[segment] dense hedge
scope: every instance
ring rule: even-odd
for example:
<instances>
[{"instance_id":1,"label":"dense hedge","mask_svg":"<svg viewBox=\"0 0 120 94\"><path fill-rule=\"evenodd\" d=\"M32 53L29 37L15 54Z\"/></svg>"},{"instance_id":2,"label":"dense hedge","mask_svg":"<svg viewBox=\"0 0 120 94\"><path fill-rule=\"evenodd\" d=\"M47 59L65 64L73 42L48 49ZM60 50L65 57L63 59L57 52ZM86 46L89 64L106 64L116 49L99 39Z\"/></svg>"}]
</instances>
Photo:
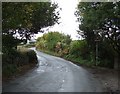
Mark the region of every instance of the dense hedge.
<instances>
[{"instance_id":1,"label":"dense hedge","mask_svg":"<svg viewBox=\"0 0 120 94\"><path fill-rule=\"evenodd\" d=\"M31 65L29 66L34 65L36 65L38 63L37 58L35 51L31 50L27 50L19 51L12 50L12 51L8 53L4 53L2 56L2 69L3 77L9 77L16 74L19 70L19 66L20 67L27 65Z\"/></svg>"}]
</instances>

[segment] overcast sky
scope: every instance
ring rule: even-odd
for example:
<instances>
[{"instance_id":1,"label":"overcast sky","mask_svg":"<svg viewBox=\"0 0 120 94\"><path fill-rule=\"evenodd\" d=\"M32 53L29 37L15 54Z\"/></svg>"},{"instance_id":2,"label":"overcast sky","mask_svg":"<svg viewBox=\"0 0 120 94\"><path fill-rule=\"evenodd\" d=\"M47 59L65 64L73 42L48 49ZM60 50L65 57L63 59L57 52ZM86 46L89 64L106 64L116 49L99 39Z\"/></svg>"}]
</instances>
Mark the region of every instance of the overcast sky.
<instances>
[{"instance_id":1,"label":"overcast sky","mask_svg":"<svg viewBox=\"0 0 120 94\"><path fill-rule=\"evenodd\" d=\"M77 32L75 31L78 30L78 23L76 22L77 18L75 17L74 12L76 11L77 3L78 5L78 0L52 0L53 3L54 1L57 2L59 7L63 9L60 11L60 15L61 19L58 21L62 23L58 24L56 24L49 29L49 31L57 31L67 34L71 35L71 38L75 40L76 39L77 39L79 38L75 36L78 36ZM37 37L42 35L40 32L37 36Z\"/></svg>"}]
</instances>

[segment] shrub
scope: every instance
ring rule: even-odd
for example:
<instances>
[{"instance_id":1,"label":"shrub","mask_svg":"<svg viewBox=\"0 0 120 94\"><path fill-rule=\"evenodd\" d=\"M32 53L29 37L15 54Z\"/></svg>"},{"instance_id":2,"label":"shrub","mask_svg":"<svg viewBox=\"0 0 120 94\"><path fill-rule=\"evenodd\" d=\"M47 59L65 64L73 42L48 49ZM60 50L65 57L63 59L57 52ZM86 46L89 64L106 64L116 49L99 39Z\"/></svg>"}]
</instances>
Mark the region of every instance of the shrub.
<instances>
[{"instance_id":1,"label":"shrub","mask_svg":"<svg viewBox=\"0 0 120 94\"><path fill-rule=\"evenodd\" d=\"M21 48L23 49L19 49L19 54L20 52L19 57L16 58L16 60L18 63L16 64L20 65L31 64L33 63L34 64L39 63L37 61L37 57L35 51L33 50L29 50L25 48Z\"/></svg>"},{"instance_id":2,"label":"shrub","mask_svg":"<svg viewBox=\"0 0 120 94\"><path fill-rule=\"evenodd\" d=\"M6 65L2 67L2 72L4 77L9 77L13 75L17 72L17 66L14 64L6 64Z\"/></svg>"},{"instance_id":3,"label":"shrub","mask_svg":"<svg viewBox=\"0 0 120 94\"><path fill-rule=\"evenodd\" d=\"M2 60L3 63L2 66L2 72L4 77L8 77L12 76L19 71L19 67L21 66L28 65L32 66L30 65L36 65L38 63L37 58L35 51L31 50L23 49L24 48L18 50L20 51L17 52L15 51L14 53L14 51L10 53L6 54L3 54L2 57L3 62Z\"/></svg>"},{"instance_id":4,"label":"shrub","mask_svg":"<svg viewBox=\"0 0 120 94\"><path fill-rule=\"evenodd\" d=\"M29 50L27 53L27 55L29 59L29 63L38 63L36 54L34 50Z\"/></svg>"},{"instance_id":5,"label":"shrub","mask_svg":"<svg viewBox=\"0 0 120 94\"><path fill-rule=\"evenodd\" d=\"M89 51L88 48L87 42L84 40L79 40L71 42L70 47L70 53L71 55L75 55L77 57L83 57L81 58L86 59Z\"/></svg>"},{"instance_id":6,"label":"shrub","mask_svg":"<svg viewBox=\"0 0 120 94\"><path fill-rule=\"evenodd\" d=\"M31 48L31 47L35 47L35 44L27 44L25 45L24 46L24 47Z\"/></svg>"},{"instance_id":7,"label":"shrub","mask_svg":"<svg viewBox=\"0 0 120 94\"><path fill-rule=\"evenodd\" d=\"M112 61L105 59L104 60L100 60L100 63L97 65L103 67L113 68L114 67L114 63Z\"/></svg>"}]
</instances>

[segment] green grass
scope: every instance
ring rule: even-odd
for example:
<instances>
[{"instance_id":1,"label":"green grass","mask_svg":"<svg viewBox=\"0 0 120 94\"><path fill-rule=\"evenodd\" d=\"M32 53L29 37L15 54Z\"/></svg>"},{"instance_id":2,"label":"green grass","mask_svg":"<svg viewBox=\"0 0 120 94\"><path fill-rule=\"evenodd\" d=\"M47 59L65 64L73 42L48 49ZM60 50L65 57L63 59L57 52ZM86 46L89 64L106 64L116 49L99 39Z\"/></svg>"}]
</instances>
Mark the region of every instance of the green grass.
<instances>
[{"instance_id":1,"label":"green grass","mask_svg":"<svg viewBox=\"0 0 120 94\"><path fill-rule=\"evenodd\" d=\"M61 55L57 53L50 51L46 50L42 50L38 49L37 50L51 55L61 57Z\"/></svg>"},{"instance_id":2,"label":"green grass","mask_svg":"<svg viewBox=\"0 0 120 94\"><path fill-rule=\"evenodd\" d=\"M79 65L92 66L94 65L93 62L89 61L90 60L85 60L79 57L75 57L74 55L65 55L63 56L57 53L50 51L46 50L42 50L36 49L38 50L45 53L55 56L64 58L65 59L73 62L74 63Z\"/></svg>"},{"instance_id":3,"label":"green grass","mask_svg":"<svg viewBox=\"0 0 120 94\"><path fill-rule=\"evenodd\" d=\"M24 45L24 47L28 48L35 47L35 44L28 44Z\"/></svg>"},{"instance_id":4,"label":"green grass","mask_svg":"<svg viewBox=\"0 0 120 94\"><path fill-rule=\"evenodd\" d=\"M76 64L80 65L93 66L93 65L89 60L85 60L80 57L76 57L73 55L66 55L64 58L71 61Z\"/></svg>"},{"instance_id":5,"label":"green grass","mask_svg":"<svg viewBox=\"0 0 120 94\"><path fill-rule=\"evenodd\" d=\"M102 67L113 68L113 63L108 60L98 60L96 63L95 58L93 54L88 54L88 56L84 58L81 57L83 56L77 56L73 54L72 56L70 53L67 55L63 55L59 53L51 52L53 51L44 50L36 49L38 50L51 55L64 58L65 59L71 61L76 64L79 65L81 65L91 67Z\"/></svg>"}]
</instances>

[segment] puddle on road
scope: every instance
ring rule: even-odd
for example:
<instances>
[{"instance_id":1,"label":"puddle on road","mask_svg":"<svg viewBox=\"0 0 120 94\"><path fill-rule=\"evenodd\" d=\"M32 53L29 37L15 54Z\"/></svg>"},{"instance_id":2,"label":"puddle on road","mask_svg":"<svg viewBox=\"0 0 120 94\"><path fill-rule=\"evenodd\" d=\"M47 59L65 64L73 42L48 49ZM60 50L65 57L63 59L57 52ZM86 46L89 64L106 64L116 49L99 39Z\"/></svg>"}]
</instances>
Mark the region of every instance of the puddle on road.
<instances>
[{"instance_id":1,"label":"puddle on road","mask_svg":"<svg viewBox=\"0 0 120 94\"><path fill-rule=\"evenodd\" d=\"M36 70L38 73L45 72L45 70L37 69L39 70Z\"/></svg>"},{"instance_id":2,"label":"puddle on road","mask_svg":"<svg viewBox=\"0 0 120 94\"><path fill-rule=\"evenodd\" d=\"M60 92L65 90L63 89L62 87L59 91Z\"/></svg>"},{"instance_id":3,"label":"puddle on road","mask_svg":"<svg viewBox=\"0 0 120 94\"><path fill-rule=\"evenodd\" d=\"M60 71L63 72L69 72L69 70L66 66L62 66Z\"/></svg>"},{"instance_id":4,"label":"puddle on road","mask_svg":"<svg viewBox=\"0 0 120 94\"><path fill-rule=\"evenodd\" d=\"M62 82L65 82L65 80L62 80Z\"/></svg>"},{"instance_id":5,"label":"puddle on road","mask_svg":"<svg viewBox=\"0 0 120 94\"><path fill-rule=\"evenodd\" d=\"M62 84L58 92L60 92L64 91L64 87L63 86L65 82L64 78L62 81Z\"/></svg>"}]
</instances>

